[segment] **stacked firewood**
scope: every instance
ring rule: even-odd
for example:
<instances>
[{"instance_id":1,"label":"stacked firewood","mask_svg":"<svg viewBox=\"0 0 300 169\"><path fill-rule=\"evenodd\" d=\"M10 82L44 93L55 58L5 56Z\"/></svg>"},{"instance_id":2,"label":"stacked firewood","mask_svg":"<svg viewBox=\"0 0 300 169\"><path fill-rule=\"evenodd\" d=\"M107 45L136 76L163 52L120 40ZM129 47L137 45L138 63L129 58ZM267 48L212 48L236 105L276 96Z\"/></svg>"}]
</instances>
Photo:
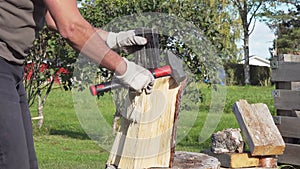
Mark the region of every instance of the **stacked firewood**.
<instances>
[{"instance_id":1,"label":"stacked firewood","mask_svg":"<svg viewBox=\"0 0 300 169\"><path fill-rule=\"evenodd\" d=\"M264 104L248 104L246 100L240 100L234 104L233 109L237 120L241 128L235 129L226 129L222 131L217 132L212 135L211 150L204 150L203 152L209 155L216 157L220 162L222 167L237 168L257 167L270 168L277 168L277 156L283 154L285 144L275 124L267 106ZM245 148L244 144L248 144L248 148Z\"/></svg>"}]
</instances>

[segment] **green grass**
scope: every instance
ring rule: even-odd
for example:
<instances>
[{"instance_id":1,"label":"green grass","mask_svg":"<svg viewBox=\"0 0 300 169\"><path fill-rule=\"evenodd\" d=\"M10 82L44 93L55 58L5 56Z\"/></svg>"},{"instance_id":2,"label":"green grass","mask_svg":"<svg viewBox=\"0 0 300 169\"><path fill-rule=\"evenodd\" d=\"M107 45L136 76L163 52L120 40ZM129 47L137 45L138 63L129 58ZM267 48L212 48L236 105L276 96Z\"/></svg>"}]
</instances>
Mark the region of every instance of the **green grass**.
<instances>
[{"instance_id":1,"label":"green grass","mask_svg":"<svg viewBox=\"0 0 300 169\"><path fill-rule=\"evenodd\" d=\"M104 168L107 158L108 160L109 152L105 150L94 141L89 138L80 124L75 112L73 103L72 94L69 90L66 92L59 88L55 88L50 94L44 109L44 113L45 121L42 129L36 129L34 120L34 133L35 145L40 167L42 169L51 169L55 168L72 169L93 169ZM215 131L217 131L228 128L238 128L237 122L232 112L231 108L234 103L235 102L241 99L245 99L250 103L263 103L267 104L272 114L274 114L273 97L272 99L271 92L275 87L235 86L226 87L227 90L225 107L221 119L216 128ZM187 130L182 126L186 136L177 143L176 149L179 150L198 152L209 147L210 145L210 140L199 142L199 135L201 131L208 113L207 113L211 104L211 90L213 89L206 86L201 86L202 92L204 99L200 106L199 112L194 123L192 128ZM113 119L114 105L110 96L106 95L97 102L97 103L107 122L111 124ZM32 107L31 112L34 117L37 114L36 107ZM183 116L182 119L187 118L189 121L188 117Z\"/></svg>"}]
</instances>

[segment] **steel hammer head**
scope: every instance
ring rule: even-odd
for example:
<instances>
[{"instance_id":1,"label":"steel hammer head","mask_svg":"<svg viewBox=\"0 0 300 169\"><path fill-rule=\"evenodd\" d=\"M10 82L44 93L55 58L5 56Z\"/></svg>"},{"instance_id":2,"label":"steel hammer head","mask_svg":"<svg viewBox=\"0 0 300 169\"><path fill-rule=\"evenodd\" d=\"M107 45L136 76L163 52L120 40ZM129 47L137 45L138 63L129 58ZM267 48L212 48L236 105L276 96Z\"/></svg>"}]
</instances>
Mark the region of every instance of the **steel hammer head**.
<instances>
[{"instance_id":1,"label":"steel hammer head","mask_svg":"<svg viewBox=\"0 0 300 169\"><path fill-rule=\"evenodd\" d=\"M183 68L183 66L182 62L179 58L178 59L176 55L169 51L167 51L167 61L170 66L172 70L171 77L172 75L172 77L176 82L178 84L187 78L187 76Z\"/></svg>"}]
</instances>

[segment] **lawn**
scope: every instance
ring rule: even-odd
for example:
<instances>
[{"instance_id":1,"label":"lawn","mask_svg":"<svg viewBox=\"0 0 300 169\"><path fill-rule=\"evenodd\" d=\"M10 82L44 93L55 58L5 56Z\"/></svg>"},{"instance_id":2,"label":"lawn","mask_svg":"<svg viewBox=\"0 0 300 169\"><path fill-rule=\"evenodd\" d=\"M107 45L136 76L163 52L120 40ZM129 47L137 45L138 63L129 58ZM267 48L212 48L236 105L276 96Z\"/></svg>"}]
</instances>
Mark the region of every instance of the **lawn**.
<instances>
[{"instance_id":1,"label":"lawn","mask_svg":"<svg viewBox=\"0 0 300 169\"><path fill-rule=\"evenodd\" d=\"M100 146L87 135L80 123L75 112L73 103L72 92L68 91L63 91L63 89L56 87L50 94L44 109L44 115L45 121L42 129L36 129L34 121L34 133L35 145L40 167L42 169L51 169L55 168L68 169L94 169L103 168L110 153L101 146ZM237 128L238 126L237 122L231 110L233 104L240 99L245 99L250 103L263 103L267 104L271 112L274 113L273 99L271 93L274 88L273 86L266 87L248 86L230 86L226 88L226 102L224 110L221 116L221 120L217 124L217 126L214 131L217 131L228 128ZM199 112L194 116L196 119L191 128L187 130L180 130L184 135L177 144L176 149L179 150L198 152L210 146L210 139L199 141L199 137L211 104L211 92L213 89L208 86L201 85L201 90L204 97L203 101L200 105ZM96 102L103 113L105 119L111 124L113 117L113 113L115 109L110 95L106 95ZM34 117L37 114L36 107L32 107L31 112ZM94 121L91 121L89 125L93 125Z\"/></svg>"}]
</instances>

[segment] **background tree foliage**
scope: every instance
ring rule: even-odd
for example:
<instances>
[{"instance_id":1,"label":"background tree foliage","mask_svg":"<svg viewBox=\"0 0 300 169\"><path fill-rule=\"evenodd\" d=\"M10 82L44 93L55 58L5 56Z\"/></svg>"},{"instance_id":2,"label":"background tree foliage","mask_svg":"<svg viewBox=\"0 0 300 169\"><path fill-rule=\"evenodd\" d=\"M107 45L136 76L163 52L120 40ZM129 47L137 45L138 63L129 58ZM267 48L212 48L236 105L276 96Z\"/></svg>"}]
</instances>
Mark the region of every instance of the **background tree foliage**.
<instances>
[{"instance_id":1,"label":"background tree foliage","mask_svg":"<svg viewBox=\"0 0 300 169\"><path fill-rule=\"evenodd\" d=\"M227 4L225 0L211 0L207 1L193 0L165 0L161 1L149 0L110 0L106 1L100 0L94 0L88 1L80 8L82 14L93 26L116 31L120 31L129 28L133 29L142 25L141 22L157 22L157 20L151 20L151 17L144 20L139 20L139 23L130 23L127 21L119 21L126 24L124 26L109 24L114 20L120 17L133 15L140 16L145 13L150 12L162 13L169 16L170 19L179 18L184 21L191 24L201 31L201 34L195 35L186 41L182 41L182 36L188 36L193 27L188 28L184 25L172 25L167 33L160 36L160 44L162 48L171 50L181 57L198 80L204 80L206 77L212 79L213 74L209 75L210 71L218 72L215 57L221 60L221 62L235 62L239 51L238 50L235 42L240 38L239 23L237 13L231 10L231 6ZM61 77L63 82L68 82L73 75L74 65L73 64L78 56L78 54L72 50L65 40L55 33L44 28L35 42L35 45L26 61L34 63L31 68L34 73L30 81L26 82L30 103L35 100L36 97L40 98L39 107L41 114L38 116L42 117L42 109L48 95L52 88L53 81L47 81L56 76L58 68L64 67L70 71L69 76ZM104 69L100 69L99 74L105 81L111 78L112 73ZM47 71L40 72L40 67L46 59L49 64ZM88 71L83 67L79 67L80 70ZM84 77L77 80L85 81ZM192 48L197 48L198 53ZM201 43L196 42L203 39ZM92 81L87 80L91 85Z\"/></svg>"},{"instance_id":2,"label":"background tree foliage","mask_svg":"<svg viewBox=\"0 0 300 169\"><path fill-rule=\"evenodd\" d=\"M84 5L81 9L83 16L96 27L104 27L116 18L129 15L143 15L141 13L154 12L167 14L171 16L173 15L193 24L203 32L203 36L212 44L205 44L204 40L202 44L197 45L212 45L216 50L216 54L224 62L235 62L239 52L235 43L240 36L239 21L235 12L234 14L225 1L212 0L208 1L192 0L177 1L173 0L157 1L152 0L148 1L144 0L126 1L113 0L109 1L95 0ZM196 74L199 80L207 77L207 68L213 65L204 65L200 58L207 54L203 54L199 57L190 57L199 55L199 53L194 53L185 45L181 41L180 37L174 35L176 34L185 33L182 31L179 33L178 29L184 30L183 28L175 29L172 24L168 33L168 37L160 37L160 44L162 48L166 47L170 49L178 55L181 55L183 59L189 66L195 75ZM142 24L132 23L131 27L135 26L139 26ZM122 30L120 25L116 25L115 27L120 27L115 31ZM125 31L129 27L127 24L127 28L123 26ZM148 20L148 22L156 22L152 21ZM206 56L208 59L209 55Z\"/></svg>"},{"instance_id":3,"label":"background tree foliage","mask_svg":"<svg viewBox=\"0 0 300 169\"><path fill-rule=\"evenodd\" d=\"M267 7L268 6L273 6L275 2L276 1L266 0L229 0L228 2L232 4L235 11L237 11L240 17L243 31L242 40L243 38L243 47L245 63L244 65L244 69L245 85L250 84L250 78L249 51L249 39L254 29L256 21L262 16L262 14Z\"/></svg>"},{"instance_id":4,"label":"background tree foliage","mask_svg":"<svg viewBox=\"0 0 300 169\"><path fill-rule=\"evenodd\" d=\"M271 6L265 8L263 13L262 18L274 32L277 37L274 41L274 49L275 55L282 54L300 54L300 21L299 23L300 15L300 3L295 0L279 0Z\"/></svg>"},{"instance_id":5,"label":"background tree foliage","mask_svg":"<svg viewBox=\"0 0 300 169\"><path fill-rule=\"evenodd\" d=\"M235 42L243 35L244 45L244 55L246 59L249 54L248 38L252 31L250 27L251 22L255 22L258 17L266 22L275 32L278 37L274 43L274 48L278 48L278 53L288 53L299 54L300 35L299 24L299 3L295 0L280 0L276 1L266 0L245 0L241 1L231 0L209 0L205 1L197 0L164 0L160 1L152 0L110 0L106 1L100 0L94 0L86 2L80 10L82 14L93 26L98 27L112 31L121 31L129 28L134 29L143 25L142 22L160 22L150 17L144 16L142 14L151 12L164 14L169 16L169 19L180 18L183 22L191 23L194 27L189 27L185 25L171 25L169 31L160 36L160 45L162 49L167 49L172 51L184 61L195 76L197 80L203 80L218 75L208 74L212 71L217 73L218 67L215 60L216 56L223 62L235 62L240 55ZM73 75L74 63L79 55L58 35L44 27L35 42L30 54L26 60L27 63L33 63L25 70L33 72L31 77L25 79L26 87L30 105L32 105L37 98L38 102L39 118L43 119L43 114L42 110L47 98L53 86L53 81L56 76L60 76L65 88ZM136 23L131 23L127 21L118 21L121 25L114 24L114 21L125 16L135 16L143 16L144 18L135 19ZM100 67L98 74L102 80L107 80L111 78L112 73ZM56 72L62 67L68 70L70 74L58 75ZM202 31L198 35L193 35L192 29L196 28ZM47 62L48 66L46 70L41 71L42 64ZM88 83L94 83L85 77L77 80L85 81ZM184 41L182 38L192 34L193 36L189 39ZM284 11L281 7L287 4L284 9L289 8L288 12ZM91 71L82 66L79 70ZM162 19L160 24L164 24Z\"/></svg>"},{"instance_id":6,"label":"background tree foliage","mask_svg":"<svg viewBox=\"0 0 300 169\"><path fill-rule=\"evenodd\" d=\"M75 53L66 42L65 40L61 38L58 34L50 30L45 27L39 34L34 42L34 46L31 50L30 54L26 57L25 64L25 75L24 80L29 106L32 106L37 100L38 117L34 118L40 121L37 124L39 128L42 127L44 119L43 118L43 109L46 102L48 96L52 89L55 79L59 78L64 88L66 89L71 86L70 79L72 75L73 68L71 67L71 63L75 62ZM69 72L68 74L60 73L61 68L63 68Z\"/></svg>"}]
</instances>

